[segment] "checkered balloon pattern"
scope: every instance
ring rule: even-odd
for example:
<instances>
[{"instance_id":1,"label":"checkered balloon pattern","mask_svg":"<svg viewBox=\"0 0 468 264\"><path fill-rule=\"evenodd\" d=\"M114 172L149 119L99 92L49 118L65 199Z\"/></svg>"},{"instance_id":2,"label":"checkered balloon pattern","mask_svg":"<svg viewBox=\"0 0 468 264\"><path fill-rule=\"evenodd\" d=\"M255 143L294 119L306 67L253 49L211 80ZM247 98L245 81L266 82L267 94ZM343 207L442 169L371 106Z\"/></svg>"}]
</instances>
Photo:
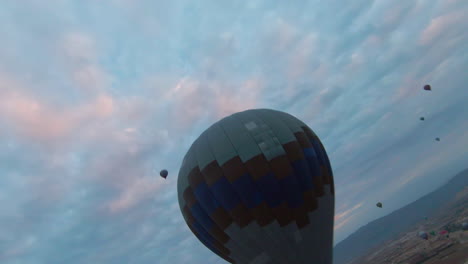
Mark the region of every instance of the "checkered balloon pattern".
<instances>
[{"instance_id":1,"label":"checkered balloon pattern","mask_svg":"<svg viewBox=\"0 0 468 264\"><path fill-rule=\"evenodd\" d=\"M334 201L334 191L333 174L327 154L317 135L305 124L293 116L283 112L266 109L256 109L237 113L220 120L202 133L191 146L184 158L178 177L178 197L181 210L188 227L205 246L225 260L231 263L260 264L300 264L305 263L332 264Z\"/></svg>"}]
</instances>

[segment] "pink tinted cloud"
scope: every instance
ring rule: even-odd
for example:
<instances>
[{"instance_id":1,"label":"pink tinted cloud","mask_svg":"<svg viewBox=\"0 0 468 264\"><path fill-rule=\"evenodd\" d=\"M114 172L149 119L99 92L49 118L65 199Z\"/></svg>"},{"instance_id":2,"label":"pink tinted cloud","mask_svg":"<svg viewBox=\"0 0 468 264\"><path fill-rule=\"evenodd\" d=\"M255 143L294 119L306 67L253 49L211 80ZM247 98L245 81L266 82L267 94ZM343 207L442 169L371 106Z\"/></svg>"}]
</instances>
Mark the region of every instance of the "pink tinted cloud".
<instances>
[{"instance_id":1,"label":"pink tinted cloud","mask_svg":"<svg viewBox=\"0 0 468 264\"><path fill-rule=\"evenodd\" d=\"M158 149L159 141L153 142L153 138L149 139L142 136L138 129L129 127L122 130L108 133L107 137L103 137L99 140L88 142L89 146L88 152L93 153L92 161L91 159L82 174L82 180L106 190L114 193L113 197L105 201L97 206L105 211L103 212L112 214L121 212L137 206L151 198L162 186L164 182L154 180L159 178L157 174L149 164L154 154Z\"/></svg>"},{"instance_id":2,"label":"pink tinted cloud","mask_svg":"<svg viewBox=\"0 0 468 264\"><path fill-rule=\"evenodd\" d=\"M167 139L168 133L163 133L155 134L150 137L144 135L141 127L127 127L121 128L111 122L103 125L97 134L91 136L83 143L93 158L88 162L82 173L81 180L93 185L115 193L113 198L103 201L98 207L104 210L103 212L112 214L121 212L137 206L151 198L161 187L164 183L154 180L159 178L151 165L153 158L158 155L158 151Z\"/></svg>"},{"instance_id":3,"label":"pink tinted cloud","mask_svg":"<svg viewBox=\"0 0 468 264\"><path fill-rule=\"evenodd\" d=\"M2 94L2 99L0 99L0 115L7 120L22 134L25 134L32 138L42 140L59 138L70 133L75 124L71 119L67 117L67 113L55 111L36 99L19 93L11 93L7 95Z\"/></svg>"},{"instance_id":4,"label":"pink tinted cloud","mask_svg":"<svg viewBox=\"0 0 468 264\"><path fill-rule=\"evenodd\" d=\"M100 95L91 102L87 102L77 106L73 106L63 109L54 107L24 91L22 87L16 91L11 91L0 90L0 118L4 119L18 134L26 137L32 140L49 142L66 138L73 136L75 130L91 120L95 120L108 118L114 111L114 102L113 98L104 94Z\"/></svg>"},{"instance_id":5,"label":"pink tinted cloud","mask_svg":"<svg viewBox=\"0 0 468 264\"><path fill-rule=\"evenodd\" d=\"M337 214L335 214L335 218L334 218L337 223L336 225L335 223L334 229L337 230L344 226L347 223L351 220L355 211L362 207L363 203L363 202L357 204L356 205L349 209Z\"/></svg>"},{"instance_id":6,"label":"pink tinted cloud","mask_svg":"<svg viewBox=\"0 0 468 264\"><path fill-rule=\"evenodd\" d=\"M255 108L258 104L258 100L261 93L264 87L263 82L259 79L255 78L244 81L238 89L234 88L232 90L226 91L223 88L219 89L217 94L215 98L215 115L218 119L240 111Z\"/></svg>"},{"instance_id":7,"label":"pink tinted cloud","mask_svg":"<svg viewBox=\"0 0 468 264\"><path fill-rule=\"evenodd\" d=\"M57 49L69 70L72 79L78 87L88 95L93 95L88 100L77 105L70 104L67 108L56 107L27 91L34 91L35 84L26 82L22 83L11 76L0 76L0 117L13 127L16 133L39 142L45 141L49 142L69 137L79 128L90 122L109 118L115 111L115 100L103 92L109 86L111 77L97 65L97 60L98 55L93 38L83 33L67 33L57 45Z\"/></svg>"},{"instance_id":8,"label":"pink tinted cloud","mask_svg":"<svg viewBox=\"0 0 468 264\"><path fill-rule=\"evenodd\" d=\"M169 91L168 98L172 103L171 120L177 128L186 129L192 126L202 116L210 111L211 107L211 103L213 100L213 92L208 86L204 85L195 79L189 78L183 78Z\"/></svg>"},{"instance_id":9,"label":"pink tinted cloud","mask_svg":"<svg viewBox=\"0 0 468 264\"><path fill-rule=\"evenodd\" d=\"M43 98L37 98L27 92L29 85L25 85L3 75L0 79L0 121L7 125L7 129L13 132L16 140L20 142L27 142L29 146L33 146L32 151L36 151L36 156L33 160L40 159L40 166L34 168L34 175L22 173L21 177L27 179L24 184L30 198L39 205L47 206L61 200L65 196L73 189L74 183L70 168L70 147L77 142L81 136L80 131L92 128L110 118L115 112L115 102L112 97L102 94L91 100L78 105L70 105L65 108L55 107Z\"/></svg>"},{"instance_id":10,"label":"pink tinted cloud","mask_svg":"<svg viewBox=\"0 0 468 264\"><path fill-rule=\"evenodd\" d=\"M255 77L239 82L241 83L216 80L206 80L186 77L181 79L166 95L167 100L171 100L171 118L170 120L177 129L187 129L203 118L209 116L220 118L236 112L256 107L258 103L259 97L263 89L264 84L261 78Z\"/></svg>"},{"instance_id":11,"label":"pink tinted cloud","mask_svg":"<svg viewBox=\"0 0 468 264\"><path fill-rule=\"evenodd\" d=\"M465 11L463 10L458 10L437 17L431 20L430 24L427 26L421 34L419 40L419 44L426 45L434 41L438 38L445 32L449 31L460 25L463 29L463 25L467 26Z\"/></svg>"},{"instance_id":12,"label":"pink tinted cloud","mask_svg":"<svg viewBox=\"0 0 468 264\"><path fill-rule=\"evenodd\" d=\"M123 189L115 199L111 200L108 204L108 208L110 213L119 213L139 204L140 202L145 201L151 198L155 194L157 190L163 187L163 184L154 180L154 178L150 177L139 177L134 174L133 180Z\"/></svg>"}]
</instances>

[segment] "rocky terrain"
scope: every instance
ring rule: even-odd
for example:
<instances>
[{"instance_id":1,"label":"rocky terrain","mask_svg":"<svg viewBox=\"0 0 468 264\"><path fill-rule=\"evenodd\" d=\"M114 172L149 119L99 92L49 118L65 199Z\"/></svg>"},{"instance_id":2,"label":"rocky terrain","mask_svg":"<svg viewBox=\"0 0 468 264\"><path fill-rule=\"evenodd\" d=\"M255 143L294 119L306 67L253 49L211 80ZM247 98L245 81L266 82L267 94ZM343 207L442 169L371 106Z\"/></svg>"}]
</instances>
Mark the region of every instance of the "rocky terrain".
<instances>
[{"instance_id":1,"label":"rocky terrain","mask_svg":"<svg viewBox=\"0 0 468 264\"><path fill-rule=\"evenodd\" d=\"M350 264L418 264L468 264L468 231L461 230L461 223L468 221L468 186L461 191L455 194L455 198L441 208L431 217L423 220L416 224L408 231L398 234L396 238L387 241L371 249L364 255L347 262ZM429 232L434 231L436 235L429 235L429 240L424 240L418 236L418 231L424 231ZM439 235L440 230L445 230L449 231L448 235Z\"/></svg>"}]
</instances>

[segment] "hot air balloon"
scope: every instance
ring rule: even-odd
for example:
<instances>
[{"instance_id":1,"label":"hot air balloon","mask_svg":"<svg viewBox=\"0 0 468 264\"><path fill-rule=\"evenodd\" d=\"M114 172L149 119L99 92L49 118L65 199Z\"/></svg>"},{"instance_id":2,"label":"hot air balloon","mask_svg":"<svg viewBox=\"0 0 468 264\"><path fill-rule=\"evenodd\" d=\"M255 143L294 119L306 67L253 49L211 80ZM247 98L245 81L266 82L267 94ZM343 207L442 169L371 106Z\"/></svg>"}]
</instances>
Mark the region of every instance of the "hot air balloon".
<instances>
[{"instance_id":1,"label":"hot air balloon","mask_svg":"<svg viewBox=\"0 0 468 264\"><path fill-rule=\"evenodd\" d=\"M426 119L424 117L420 117L420 120L423 121Z\"/></svg>"},{"instance_id":2,"label":"hot air balloon","mask_svg":"<svg viewBox=\"0 0 468 264\"><path fill-rule=\"evenodd\" d=\"M382 208L383 206L381 202L378 202L376 205L377 207Z\"/></svg>"},{"instance_id":3,"label":"hot air balloon","mask_svg":"<svg viewBox=\"0 0 468 264\"><path fill-rule=\"evenodd\" d=\"M428 84L426 84L423 89L427 91L431 91L432 90L430 85Z\"/></svg>"},{"instance_id":4,"label":"hot air balloon","mask_svg":"<svg viewBox=\"0 0 468 264\"><path fill-rule=\"evenodd\" d=\"M468 222L463 222L462 225L462 229L464 230L468 230Z\"/></svg>"},{"instance_id":5,"label":"hot air balloon","mask_svg":"<svg viewBox=\"0 0 468 264\"><path fill-rule=\"evenodd\" d=\"M434 139L437 141L440 141L440 138L438 137Z\"/></svg>"},{"instance_id":6,"label":"hot air balloon","mask_svg":"<svg viewBox=\"0 0 468 264\"><path fill-rule=\"evenodd\" d=\"M332 264L332 256L334 212L334 186L332 169L324 147L314 132L305 124L293 116L283 112L265 109L256 109L237 113L220 120L202 133L193 143L184 158L178 177L178 196L180 208L187 225L198 239L209 249L225 260L231 263L281 263L298 264L309 263Z\"/></svg>"},{"instance_id":7,"label":"hot air balloon","mask_svg":"<svg viewBox=\"0 0 468 264\"><path fill-rule=\"evenodd\" d=\"M423 239L428 240L428 238L429 238L427 233L423 231L420 231L418 234L419 237Z\"/></svg>"},{"instance_id":8,"label":"hot air balloon","mask_svg":"<svg viewBox=\"0 0 468 264\"><path fill-rule=\"evenodd\" d=\"M168 171L165 169L164 169L160 171L160 176L164 178L165 179L166 179L168 175Z\"/></svg>"}]
</instances>

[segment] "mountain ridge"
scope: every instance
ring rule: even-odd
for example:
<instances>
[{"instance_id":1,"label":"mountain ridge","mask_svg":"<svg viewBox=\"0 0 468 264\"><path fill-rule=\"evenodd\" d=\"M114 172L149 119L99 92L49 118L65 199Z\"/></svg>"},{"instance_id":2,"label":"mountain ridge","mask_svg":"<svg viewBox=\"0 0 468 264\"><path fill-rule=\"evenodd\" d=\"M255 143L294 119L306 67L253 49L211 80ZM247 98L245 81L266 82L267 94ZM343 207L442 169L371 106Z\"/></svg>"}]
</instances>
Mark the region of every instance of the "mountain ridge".
<instances>
[{"instance_id":1,"label":"mountain ridge","mask_svg":"<svg viewBox=\"0 0 468 264\"><path fill-rule=\"evenodd\" d=\"M380 218L374 220L362 226L346 238L335 245L334 250L334 264L344 264L358 257L388 240L396 237L402 232L408 231L412 226L420 221L422 217L434 215L438 210L451 201L456 198L457 193L463 190L468 184L468 168L456 174L442 185L438 188L414 201Z\"/></svg>"}]
</instances>

